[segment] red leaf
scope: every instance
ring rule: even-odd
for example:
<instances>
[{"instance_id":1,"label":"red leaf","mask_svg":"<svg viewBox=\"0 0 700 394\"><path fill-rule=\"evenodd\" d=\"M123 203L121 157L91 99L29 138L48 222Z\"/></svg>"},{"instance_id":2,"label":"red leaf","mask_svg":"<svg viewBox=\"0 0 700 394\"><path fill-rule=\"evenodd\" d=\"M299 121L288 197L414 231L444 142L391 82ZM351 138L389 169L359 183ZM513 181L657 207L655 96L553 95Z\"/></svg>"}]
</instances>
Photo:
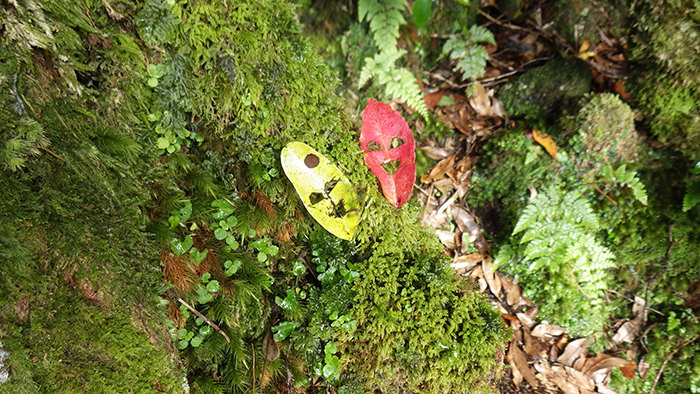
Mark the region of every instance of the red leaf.
<instances>
[{"instance_id":1,"label":"red leaf","mask_svg":"<svg viewBox=\"0 0 700 394\"><path fill-rule=\"evenodd\" d=\"M415 179L416 168L415 159L415 142L411 129L399 113L391 109L389 105L370 99L365 109L362 120L362 130L359 141L361 147L366 155L365 160L371 171L379 180L384 195L391 204L398 208L407 202L412 192ZM394 162L399 162L397 170L391 174L382 166Z\"/></svg>"}]
</instances>

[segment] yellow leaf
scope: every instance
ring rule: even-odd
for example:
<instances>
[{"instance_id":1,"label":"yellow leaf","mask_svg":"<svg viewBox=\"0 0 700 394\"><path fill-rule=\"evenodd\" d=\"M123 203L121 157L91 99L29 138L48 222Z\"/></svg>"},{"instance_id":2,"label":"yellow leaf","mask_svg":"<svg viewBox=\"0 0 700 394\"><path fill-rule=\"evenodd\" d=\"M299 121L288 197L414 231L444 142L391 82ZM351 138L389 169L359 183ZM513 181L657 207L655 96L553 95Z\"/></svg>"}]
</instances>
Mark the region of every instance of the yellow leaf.
<instances>
[{"instance_id":1,"label":"yellow leaf","mask_svg":"<svg viewBox=\"0 0 700 394\"><path fill-rule=\"evenodd\" d=\"M341 171L325 157L304 143L298 142L291 142L282 150L281 159L283 170L292 183L306 208L313 217L327 230L334 235L342 239L348 240L352 239L360 217L360 208L357 194L347 178L343 175Z\"/></svg>"},{"instance_id":2,"label":"yellow leaf","mask_svg":"<svg viewBox=\"0 0 700 394\"><path fill-rule=\"evenodd\" d=\"M556 160L557 152L557 148L555 143L551 137L547 133L533 129L532 132L534 140L544 147L546 151L550 154L553 159Z\"/></svg>"}]
</instances>

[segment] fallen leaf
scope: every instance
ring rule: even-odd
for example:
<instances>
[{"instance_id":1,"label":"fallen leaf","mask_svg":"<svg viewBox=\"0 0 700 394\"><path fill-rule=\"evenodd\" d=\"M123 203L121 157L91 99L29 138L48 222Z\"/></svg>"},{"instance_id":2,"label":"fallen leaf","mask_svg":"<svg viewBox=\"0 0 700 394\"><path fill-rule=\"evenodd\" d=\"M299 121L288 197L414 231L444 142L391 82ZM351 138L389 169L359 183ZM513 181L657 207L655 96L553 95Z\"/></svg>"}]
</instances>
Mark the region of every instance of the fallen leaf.
<instances>
[{"instance_id":1,"label":"fallen leaf","mask_svg":"<svg viewBox=\"0 0 700 394\"><path fill-rule=\"evenodd\" d=\"M474 84L475 90L469 99L469 103L479 116L491 116L493 112L491 106L491 102L486 90L481 83L477 82Z\"/></svg>"},{"instance_id":2,"label":"fallen leaf","mask_svg":"<svg viewBox=\"0 0 700 394\"><path fill-rule=\"evenodd\" d=\"M416 166L415 161L415 142L412 131L399 113L395 111L388 105L369 99L362 118L362 130L359 141L362 149L365 154L365 160L371 171L379 180L384 195L391 204L398 208L407 202L412 192L415 181ZM391 174L382 166L393 162L398 162L398 168Z\"/></svg>"},{"instance_id":3,"label":"fallen leaf","mask_svg":"<svg viewBox=\"0 0 700 394\"><path fill-rule=\"evenodd\" d=\"M625 367L630 361L598 352L595 357L589 358L585 362L581 371L587 376L593 379L596 383L600 383L603 381L610 370L615 367Z\"/></svg>"},{"instance_id":4,"label":"fallen leaf","mask_svg":"<svg viewBox=\"0 0 700 394\"><path fill-rule=\"evenodd\" d=\"M465 255L457 256L453 259L451 266L455 269L464 268L469 271L475 267L483 258L481 254L476 252Z\"/></svg>"},{"instance_id":5,"label":"fallen leaf","mask_svg":"<svg viewBox=\"0 0 700 394\"><path fill-rule=\"evenodd\" d=\"M623 80L619 80L615 83L614 87L614 91L620 95L623 101L625 101L629 100L630 96L626 91L624 87L624 82Z\"/></svg>"},{"instance_id":6,"label":"fallen leaf","mask_svg":"<svg viewBox=\"0 0 700 394\"><path fill-rule=\"evenodd\" d=\"M523 325L529 328L533 327L535 323L535 321L526 314L524 313L516 313L516 315Z\"/></svg>"},{"instance_id":7,"label":"fallen leaf","mask_svg":"<svg viewBox=\"0 0 700 394\"><path fill-rule=\"evenodd\" d=\"M482 240L486 240L481 232L480 226L476 222L475 218L465 210L456 205L452 205L452 212L454 220L460 230L461 231L469 234L469 242L481 241Z\"/></svg>"},{"instance_id":8,"label":"fallen leaf","mask_svg":"<svg viewBox=\"0 0 700 394\"><path fill-rule=\"evenodd\" d=\"M588 342L586 338L582 338L573 341L568 344L565 349L563 354L558 357L556 361L562 364L573 367L574 362L582 355L585 355L586 350Z\"/></svg>"},{"instance_id":9,"label":"fallen leaf","mask_svg":"<svg viewBox=\"0 0 700 394\"><path fill-rule=\"evenodd\" d=\"M437 163L430 172L430 177L434 180L438 180L442 178L449 169L451 169L455 162L455 155L451 155L451 156Z\"/></svg>"},{"instance_id":10,"label":"fallen leaf","mask_svg":"<svg viewBox=\"0 0 700 394\"><path fill-rule=\"evenodd\" d=\"M455 235L455 233L453 232L442 230L436 230L436 235L437 233L438 237L443 244L446 248L451 250L456 248Z\"/></svg>"},{"instance_id":11,"label":"fallen leaf","mask_svg":"<svg viewBox=\"0 0 700 394\"><path fill-rule=\"evenodd\" d=\"M547 133L534 129L533 128L532 133L534 140L544 147L545 149L550 155L556 161L557 152L557 148L555 143L551 137Z\"/></svg>"},{"instance_id":12,"label":"fallen leaf","mask_svg":"<svg viewBox=\"0 0 700 394\"><path fill-rule=\"evenodd\" d=\"M274 339L273 333L271 329L268 329L262 343L263 349L265 356L268 361L273 361L277 359L280 355L280 350L277 344Z\"/></svg>"},{"instance_id":13,"label":"fallen leaf","mask_svg":"<svg viewBox=\"0 0 700 394\"><path fill-rule=\"evenodd\" d=\"M493 270L493 261L491 257L487 256L482 262L482 269L484 273L484 278L489 286L491 291L497 299L501 300L500 293L502 287L500 279L500 275Z\"/></svg>"},{"instance_id":14,"label":"fallen leaf","mask_svg":"<svg viewBox=\"0 0 700 394\"><path fill-rule=\"evenodd\" d=\"M631 360L628 364L620 368L621 373L628 379L630 379L630 380L635 378L635 373L637 366L636 362L632 361Z\"/></svg>"},{"instance_id":15,"label":"fallen leaf","mask_svg":"<svg viewBox=\"0 0 700 394\"><path fill-rule=\"evenodd\" d=\"M440 90L440 91L432 93L424 93L423 98L426 105L428 109L432 110L435 106L437 106L440 101L445 93L444 90Z\"/></svg>"},{"instance_id":16,"label":"fallen leaf","mask_svg":"<svg viewBox=\"0 0 700 394\"><path fill-rule=\"evenodd\" d=\"M533 330L532 335L536 337L544 337L545 335L552 336L556 336L564 334L567 330L565 328L554 325L546 324L543 323L536 326Z\"/></svg>"},{"instance_id":17,"label":"fallen leaf","mask_svg":"<svg viewBox=\"0 0 700 394\"><path fill-rule=\"evenodd\" d=\"M281 161L284 172L291 182L309 213L327 230L334 235L345 240L351 240L360 218L360 208L358 198L354 188L344 174L324 156L307 145L300 142L289 142L281 153Z\"/></svg>"},{"instance_id":18,"label":"fallen leaf","mask_svg":"<svg viewBox=\"0 0 700 394\"><path fill-rule=\"evenodd\" d=\"M509 305L514 306L519 304L521 299L521 288L517 285L516 285L507 278L505 277L501 277L501 281L503 286L503 288L506 293L506 300Z\"/></svg>"},{"instance_id":19,"label":"fallen leaf","mask_svg":"<svg viewBox=\"0 0 700 394\"><path fill-rule=\"evenodd\" d=\"M547 358L549 346L538 338L531 335L529 329L523 329L523 342L524 346L523 350L531 356L538 358Z\"/></svg>"},{"instance_id":20,"label":"fallen leaf","mask_svg":"<svg viewBox=\"0 0 700 394\"><path fill-rule=\"evenodd\" d=\"M643 315L639 314L633 319L625 323L621 326L613 337L612 340L615 344L619 344L623 342L632 343L639 334L640 329L643 319Z\"/></svg>"},{"instance_id":21,"label":"fallen leaf","mask_svg":"<svg viewBox=\"0 0 700 394\"><path fill-rule=\"evenodd\" d=\"M442 148L428 145L429 146L425 146L418 148L422 151L430 158L434 160L441 160L450 156L450 153L446 150Z\"/></svg>"},{"instance_id":22,"label":"fallen leaf","mask_svg":"<svg viewBox=\"0 0 700 394\"><path fill-rule=\"evenodd\" d=\"M516 385L519 389L519 384L524 378L532 388L538 388L538 381L535 375L535 372L532 366L527 363L527 358L524 352L519 347L515 341L511 341L507 357L510 365L513 366L514 380L514 384L516 374L515 369L517 368L518 373L520 376L520 380Z\"/></svg>"}]
</instances>

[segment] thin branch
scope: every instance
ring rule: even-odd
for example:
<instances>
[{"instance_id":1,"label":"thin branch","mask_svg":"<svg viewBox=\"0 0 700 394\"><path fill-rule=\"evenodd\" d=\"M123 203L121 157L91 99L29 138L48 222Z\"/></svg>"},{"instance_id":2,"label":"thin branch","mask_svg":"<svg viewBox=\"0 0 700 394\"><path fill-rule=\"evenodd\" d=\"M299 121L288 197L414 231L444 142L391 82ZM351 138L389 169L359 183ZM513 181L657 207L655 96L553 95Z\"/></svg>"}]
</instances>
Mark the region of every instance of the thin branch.
<instances>
[{"instance_id":1,"label":"thin branch","mask_svg":"<svg viewBox=\"0 0 700 394\"><path fill-rule=\"evenodd\" d=\"M656 386L665 367L668 361L681 349L685 346L693 342L699 338L700 334L698 334L691 339L683 343L677 348L667 355L658 371L649 394L653 394Z\"/></svg>"},{"instance_id":2,"label":"thin branch","mask_svg":"<svg viewBox=\"0 0 700 394\"><path fill-rule=\"evenodd\" d=\"M218 332L226 339L227 343L230 343L230 339L226 333L222 331L220 327L214 323L178 296L171 290L169 290L168 293L179 302L204 321Z\"/></svg>"},{"instance_id":3,"label":"thin branch","mask_svg":"<svg viewBox=\"0 0 700 394\"><path fill-rule=\"evenodd\" d=\"M620 293L613 289L605 289L606 292L614 293L615 294L633 303L634 303L634 300ZM666 316L663 313L653 308L649 307L648 309L662 316Z\"/></svg>"},{"instance_id":4,"label":"thin branch","mask_svg":"<svg viewBox=\"0 0 700 394\"><path fill-rule=\"evenodd\" d=\"M255 374L255 370L256 354L254 346L253 342L252 344L251 342L252 354L252 394L255 394L256 379Z\"/></svg>"}]
</instances>

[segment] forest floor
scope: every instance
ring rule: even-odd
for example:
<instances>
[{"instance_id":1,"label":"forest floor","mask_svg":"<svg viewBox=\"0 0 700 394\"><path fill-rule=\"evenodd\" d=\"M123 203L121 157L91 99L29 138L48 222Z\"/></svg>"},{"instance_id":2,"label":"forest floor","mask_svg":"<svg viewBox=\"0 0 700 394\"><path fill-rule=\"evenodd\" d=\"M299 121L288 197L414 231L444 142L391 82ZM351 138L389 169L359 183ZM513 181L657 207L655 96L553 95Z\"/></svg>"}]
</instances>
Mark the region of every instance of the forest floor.
<instances>
[{"instance_id":1,"label":"forest floor","mask_svg":"<svg viewBox=\"0 0 700 394\"><path fill-rule=\"evenodd\" d=\"M619 94L623 100L630 100L624 88L625 40L601 35L602 42L593 48L588 40L573 48L561 39L555 31L525 17L519 20L496 19L481 11L489 21L485 26L494 33L497 45L486 45L490 56L485 78L477 82L463 83L450 67L431 70L426 77L430 84L423 86L426 104L437 120L456 132L446 139L422 141L418 147L438 163L427 174L420 174L415 189L424 209L423 225L434 229L453 260L452 266L458 275L476 279L481 289L498 308L505 324L513 330L514 336L502 358L508 366L506 376L499 388L502 393L543 393L562 392L568 394L596 392L615 393L606 386L611 370L617 366L627 378L633 378L636 369L643 377L649 367L608 354L599 353L594 356L587 354L588 338L569 338L566 328L548 324L538 319L538 307L522 295L521 289L513 278L494 270L490 244L482 234L494 232L499 225L498 207L471 209L466 201L473 167L483 153L484 142L501 131L513 127L513 121L508 119L500 103L493 97L494 89L531 68L553 58L552 43L563 53L583 59L589 64L593 76L595 92L611 92ZM631 318L610 335L611 342L633 342L640 334L641 318ZM551 138L535 129L525 133L556 159L557 147ZM644 300L628 300L635 303L635 311L644 309ZM421 122L416 122L415 132L420 135ZM401 103L393 102L395 109L401 107ZM531 196L538 192L532 187Z\"/></svg>"}]
</instances>

